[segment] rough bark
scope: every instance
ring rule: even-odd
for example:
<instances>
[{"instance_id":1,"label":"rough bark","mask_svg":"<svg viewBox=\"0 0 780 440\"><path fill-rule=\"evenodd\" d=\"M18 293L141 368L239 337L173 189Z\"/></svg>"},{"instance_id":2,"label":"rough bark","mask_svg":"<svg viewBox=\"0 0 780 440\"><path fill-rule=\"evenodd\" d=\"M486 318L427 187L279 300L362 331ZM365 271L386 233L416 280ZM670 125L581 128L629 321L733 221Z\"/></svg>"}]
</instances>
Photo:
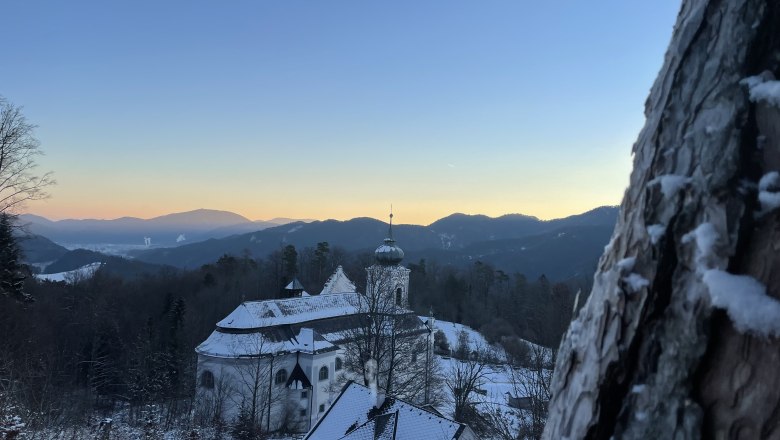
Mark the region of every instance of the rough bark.
<instances>
[{"instance_id":1,"label":"rough bark","mask_svg":"<svg viewBox=\"0 0 780 440\"><path fill-rule=\"evenodd\" d=\"M780 223L777 211L759 217L755 183L767 171L780 169L780 113L775 107L750 102L742 78L768 70L779 76L780 59L780 5L770 0L684 0L663 66L646 102L646 123L634 147L634 167L613 238L599 263L591 296L570 327L560 347L544 439L662 438L667 439L726 438L780 438L780 376L777 372L780 344L777 338L763 338L736 331L727 315L711 306L708 290L702 279L703 269L719 269L738 274L749 274L763 283L772 297L780 296L780 256ZM713 248L704 249L690 233L707 222L717 234ZM679 176L684 184L664 187L661 176Z\"/></svg>"}]
</instances>

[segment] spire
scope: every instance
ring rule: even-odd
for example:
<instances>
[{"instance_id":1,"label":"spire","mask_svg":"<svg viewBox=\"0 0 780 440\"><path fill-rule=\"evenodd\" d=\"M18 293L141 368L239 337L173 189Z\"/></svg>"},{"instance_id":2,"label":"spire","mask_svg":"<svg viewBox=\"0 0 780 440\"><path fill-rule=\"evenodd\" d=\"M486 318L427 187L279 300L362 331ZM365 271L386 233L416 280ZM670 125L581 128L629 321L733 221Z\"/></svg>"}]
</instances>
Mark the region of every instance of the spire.
<instances>
[{"instance_id":1,"label":"spire","mask_svg":"<svg viewBox=\"0 0 780 440\"><path fill-rule=\"evenodd\" d=\"M387 265L397 265L403 259L404 253L395 243L392 232L392 222L393 218L392 207L391 203L389 218L389 222L388 237L384 239L383 244L378 247L375 252L375 257L380 264Z\"/></svg>"},{"instance_id":2,"label":"spire","mask_svg":"<svg viewBox=\"0 0 780 440\"><path fill-rule=\"evenodd\" d=\"M389 222L389 227L388 236L391 240L393 238L392 231L392 221L393 217L392 208L392 203L390 207Z\"/></svg>"}]
</instances>

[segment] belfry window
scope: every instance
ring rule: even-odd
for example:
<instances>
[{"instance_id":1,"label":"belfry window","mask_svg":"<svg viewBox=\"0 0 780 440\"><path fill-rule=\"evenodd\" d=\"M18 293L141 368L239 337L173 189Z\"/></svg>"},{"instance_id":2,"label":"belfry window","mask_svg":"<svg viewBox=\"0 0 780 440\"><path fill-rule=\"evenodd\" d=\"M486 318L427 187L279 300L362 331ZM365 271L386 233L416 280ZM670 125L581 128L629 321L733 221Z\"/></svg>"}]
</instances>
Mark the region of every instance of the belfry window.
<instances>
[{"instance_id":1,"label":"belfry window","mask_svg":"<svg viewBox=\"0 0 780 440\"><path fill-rule=\"evenodd\" d=\"M402 306L402 301L403 297L402 292L402 288L400 287L399 286L396 290L396 299L395 301L397 306Z\"/></svg>"},{"instance_id":2,"label":"belfry window","mask_svg":"<svg viewBox=\"0 0 780 440\"><path fill-rule=\"evenodd\" d=\"M327 380L328 378L328 368L325 366L324 366L320 368L319 373L319 380Z\"/></svg>"}]
</instances>

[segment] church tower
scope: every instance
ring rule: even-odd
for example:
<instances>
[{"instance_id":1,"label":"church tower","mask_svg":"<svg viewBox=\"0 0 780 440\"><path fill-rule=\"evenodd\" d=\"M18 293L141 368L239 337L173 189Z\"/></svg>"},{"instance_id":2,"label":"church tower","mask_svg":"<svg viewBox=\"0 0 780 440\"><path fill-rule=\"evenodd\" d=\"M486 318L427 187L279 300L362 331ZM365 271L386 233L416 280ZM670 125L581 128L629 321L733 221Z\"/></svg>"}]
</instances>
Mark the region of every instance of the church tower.
<instances>
[{"instance_id":1,"label":"church tower","mask_svg":"<svg viewBox=\"0 0 780 440\"><path fill-rule=\"evenodd\" d=\"M404 255L403 250L396 245L392 232L392 223L393 215L391 211L388 236L375 252L375 264L367 268L367 276L366 293L369 298L377 298L376 303L381 307L392 304L405 309L409 309L408 294L410 270L400 265Z\"/></svg>"}]
</instances>

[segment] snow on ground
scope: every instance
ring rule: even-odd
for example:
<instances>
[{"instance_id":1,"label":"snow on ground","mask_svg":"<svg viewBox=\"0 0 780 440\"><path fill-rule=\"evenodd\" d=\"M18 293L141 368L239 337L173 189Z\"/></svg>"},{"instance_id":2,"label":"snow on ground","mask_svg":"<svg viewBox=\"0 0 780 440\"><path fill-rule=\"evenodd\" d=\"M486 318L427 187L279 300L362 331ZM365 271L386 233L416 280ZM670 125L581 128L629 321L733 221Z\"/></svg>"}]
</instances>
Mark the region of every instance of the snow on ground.
<instances>
[{"instance_id":1,"label":"snow on ground","mask_svg":"<svg viewBox=\"0 0 780 440\"><path fill-rule=\"evenodd\" d=\"M503 349L499 346L495 344L491 345L480 332L466 325L442 320L435 320L435 328L443 332L450 348L453 353L459 350L459 335L464 331L468 337L469 344L468 351L471 352L487 348L494 349L499 359L506 359ZM545 361L550 361L552 354L552 350L524 340L522 341L531 349L541 349L544 353ZM425 316L418 316L424 322L430 319Z\"/></svg>"},{"instance_id":2,"label":"snow on ground","mask_svg":"<svg viewBox=\"0 0 780 440\"><path fill-rule=\"evenodd\" d=\"M468 335L470 344L469 351L473 351L479 348L486 348L490 346L487 340L477 331L466 325L440 320L435 320L435 328L443 332L447 340L449 346L452 351L457 351L459 347L458 346L459 336L461 332L465 332ZM418 317L425 322L430 318L422 316Z\"/></svg>"},{"instance_id":3,"label":"snow on ground","mask_svg":"<svg viewBox=\"0 0 780 440\"><path fill-rule=\"evenodd\" d=\"M517 437L523 420L528 423L530 419L530 412L509 406L510 398L522 398L529 397L529 390L536 388L527 382L531 378L540 376L531 374L528 370L520 368L514 369L507 365L497 364L486 365L484 380L478 385L476 391L471 397L480 412L492 415L502 421L513 434L513 438ZM456 369L463 361L452 358L437 356L445 378L454 377ZM445 417L454 417L454 402L449 390L445 388L446 399L437 408ZM544 376L549 379L551 372L547 371Z\"/></svg>"},{"instance_id":4,"label":"snow on ground","mask_svg":"<svg viewBox=\"0 0 780 440\"><path fill-rule=\"evenodd\" d=\"M146 250L150 248L156 248L159 246L151 245L149 246L141 244L136 245L134 244L122 244L100 243L89 243L85 244L73 243L57 243L69 250L84 249L97 252L108 255L128 257L131 251L138 250Z\"/></svg>"},{"instance_id":5,"label":"snow on ground","mask_svg":"<svg viewBox=\"0 0 780 440\"><path fill-rule=\"evenodd\" d=\"M95 262L97 263L92 263L71 271L49 274L36 274L35 277L40 280L43 280L59 282L66 282L71 283L75 281L92 277L102 264L103 263Z\"/></svg>"}]
</instances>

